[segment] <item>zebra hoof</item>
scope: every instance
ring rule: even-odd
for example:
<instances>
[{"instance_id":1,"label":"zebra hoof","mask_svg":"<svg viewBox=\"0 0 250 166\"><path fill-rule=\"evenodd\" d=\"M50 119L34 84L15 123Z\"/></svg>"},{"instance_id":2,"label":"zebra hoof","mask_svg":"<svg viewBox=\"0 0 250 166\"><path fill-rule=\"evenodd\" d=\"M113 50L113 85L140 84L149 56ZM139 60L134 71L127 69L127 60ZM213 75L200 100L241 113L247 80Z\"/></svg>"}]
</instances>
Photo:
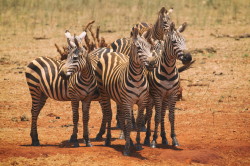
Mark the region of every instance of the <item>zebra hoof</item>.
<instances>
[{"instance_id":1,"label":"zebra hoof","mask_svg":"<svg viewBox=\"0 0 250 166\"><path fill-rule=\"evenodd\" d=\"M124 150L123 153L124 156L130 156L130 154L129 150Z\"/></svg>"},{"instance_id":2,"label":"zebra hoof","mask_svg":"<svg viewBox=\"0 0 250 166\"><path fill-rule=\"evenodd\" d=\"M31 147L32 146L40 146L40 142L38 141L32 141Z\"/></svg>"},{"instance_id":3,"label":"zebra hoof","mask_svg":"<svg viewBox=\"0 0 250 166\"><path fill-rule=\"evenodd\" d=\"M76 142L77 142L77 135L71 135L69 142L73 143Z\"/></svg>"},{"instance_id":4,"label":"zebra hoof","mask_svg":"<svg viewBox=\"0 0 250 166\"><path fill-rule=\"evenodd\" d=\"M138 144L135 146L137 152L138 151L143 150L142 145Z\"/></svg>"},{"instance_id":5,"label":"zebra hoof","mask_svg":"<svg viewBox=\"0 0 250 166\"><path fill-rule=\"evenodd\" d=\"M119 124L117 122L116 127L118 129L120 129L121 128Z\"/></svg>"},{"instance_id":6,"label":"zebra hoof","mask_svg":"<svg viewBox=\"0 0 250 166\"><path fill-rule=\"evenodd\" d=\"M150 140L146 138L145 138L144 143L145 144L143 145L150 146Z\"/></svg>"},{"instance_id":7,"label":"zebra hoof","mask_svg":"<svg viewBox=\"0 0 250 166\"><path fill-rule=\"evenodd\" d=\"M175 146L180 146L180 143L179 145L178 141L176 137L173 137L172 140L172 145Z\"/></svg>"},{"instance_id":8,"label":"zebra hoof","mask_svg":"<svg viewBox=\"0 0 250 166\"><path fill-rule=\"evenodd\" d=\"M93 146L90 142L86 144L86 147L93 147Z\"/></svg>"},{"instance_id":9,"label":"zebra hoof","mask_svg":"<svg viewBox=\"0 0 250 166\"><path fill-rule=\"evenodd\" d=\"M145 126L141 127L141 132L146 132L147 130Z\"/></svg>"},{"instance_id":10,"label":"zebra hoof","mask_svg":"<svg viewBox=\"0 0 250 166\"><path fill-rule=\"evenodd\" d=\"M98 134L95 139L97 141L101 141L102 139L102 135L100 135Z\"/></svg>"},{"instance_id":11,"label":"zebra hoof","mask_svg":"<svg viewBox=\"0 0 250 166\"><path fill-rule=\"evenodd\" d=\"M110 140L106 140L105 142L105 146L111 146L111 144Z\"/></svg>"},{"instance_id":12,"label":"zebra hoof","mask_svg":"<svg viewBox=\"0 0 250 166\"><path fill-rule=\"evenodd\" d=\"M124 134L120 134L119 138L117 139L125 139Z\"/></svg>"},{"instance_id":13,"label":"zebra hoof","mask_svg":"<svg viewBox=\"0 0 250 166\"><path fill-rule=\"evenodd\" d=\"M75 142L74 143L74 147L80 147L79 142L77 141Z\"/></svg>"},{"instance_id":14,"label":"zebra hoof","mask_svg":"<svg viewBox=\"0 0 250 166\"><path fill-rule=\"evenodd\" d=\"M152 141L150 145L151 148L156 148L156 143L157 145L156 141Z\"/></svg>"},{"instance_id":15,"label":"zebra hoof","mask_svg":"<svg viewBox=\"0 0 250 166\"><path fill-rule=\"evenodd\" d=\"M168 145L168 143L167 139L162 139L162 145Z\"/></svg>"}]
</instances>

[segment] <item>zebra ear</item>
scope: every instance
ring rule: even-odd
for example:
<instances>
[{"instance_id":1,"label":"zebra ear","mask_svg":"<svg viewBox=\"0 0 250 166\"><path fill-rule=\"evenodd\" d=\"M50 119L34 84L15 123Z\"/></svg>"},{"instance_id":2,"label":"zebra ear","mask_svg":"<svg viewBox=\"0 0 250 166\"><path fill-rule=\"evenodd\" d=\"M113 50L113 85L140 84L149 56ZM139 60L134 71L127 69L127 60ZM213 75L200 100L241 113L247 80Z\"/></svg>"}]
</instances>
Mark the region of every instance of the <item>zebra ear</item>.
<instances>
[{"instance_id":1,"label":"zebra ear","mask_svg":"<svg viewBox=\"0 0 250 166\"><path fill-rule=\"evenodd\" d=\"M167 13L168 16L173 12L173 8L169 9L169 11Z\"/></svg>"},{"instance_id":2,"label":"zebra ear","mask_svg":"<svg viewBox=\"0 0 250 166\"><path fill-rule=\"evenodd\" d=\"M173 21L170 25L170 32L173 32L175 29L175 25Z\"/></svg>"},{"instance_id":3,"label":"zebra ear","mask_svg":"<svg viewBox=\"0 0 250 166\"><path fill-rule=\"evenodd\" d=\"M67 41L70 47L72 48L76 47L76 44L72 41L68 39L67 40Z\"/></svg>"},{"instance_id":4,"label":"zebra ear","mask_svg":"<svg viewBox=\"0 0 250 166\"><path fill-rule=\"evenodd\" d=\"M67 30L66 29L65 34L66 38L71 39L69 38L73 38L72 37L69 31Z\"/></svg>"},{"instance_id":5,"label":"zebra ear","mask_svg":"<svg viewBox=\"0 0 250 166\"><path fill-rule=\"evenodd\" d=\"M76 46L74 42L73 41L72 42L73 38L68 30L66 30L65 33L65 35L67 39L68 45L72 48L74 48Z\"/></svg>"},{"instance_id":6,"label":"zebra ear","mask_svg":"<svg viewBox=\"0 0 250 166\"><path fill-rule=\"evenodd\" d=\"M181 33L186 29L187 25L187 23L185 22L176 30Z\"/></svg>"},{"instance_id":7,"label":"zebra ear","mask_svg":"<svg viewBox=\"0 0 250 166\"><path fill-rule=\"evenodd\" d=\"M132 37L134 41L137 41L138 40L139 32L138 28L134 28L132 32Z\"/></svg>"},{"instance_id":8,"label":"zebra ear","mask_svg":"<svg viewBox=\"0 0 250 166\"><path fill-rule=\"evenodd\" d=\"M162 15L166 12L167 12L166 8L164 7L163 6L159 12L159 14L163 14Z\"/></svg>"},{"instance_id":9,"label":"zebra ear","mask_svg":"<svg viewBox=\"0 0 250 166\"><path fill-rule=\"evenodd\" d=\"M78 36L81 41L83 38L85 38L86 34L86 32L84 31Z\"/></svg>"}]
</instances>

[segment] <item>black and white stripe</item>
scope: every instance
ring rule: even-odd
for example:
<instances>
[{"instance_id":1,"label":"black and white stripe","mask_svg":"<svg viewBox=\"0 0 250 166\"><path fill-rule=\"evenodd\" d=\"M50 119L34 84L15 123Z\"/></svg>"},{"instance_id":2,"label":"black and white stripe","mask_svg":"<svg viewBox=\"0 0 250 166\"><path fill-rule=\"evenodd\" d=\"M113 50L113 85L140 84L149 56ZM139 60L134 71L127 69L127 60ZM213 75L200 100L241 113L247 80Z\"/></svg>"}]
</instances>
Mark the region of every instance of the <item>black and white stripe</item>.
<instances>
[{"instance_id":1,"label":"black and white stripe","mask_svg":"<svg viewBox=\"0 0 250 166\"><path fill-rule=\"evenodd\" d=\"M113 99L121 108L121 112L119 116L121 122L122 128L125 134L126 143L124 151L124 155L129 155L130 151L129 149L130 145L130 132L132 127L131 120L131 112L134 104L138 104L139 112L137 122L138 123L137 134L137 143L136 147L141 150L140 137L140 133L139 126L141 126L141 116L143 116L143 112L148 100L148 82L144 73L144 66L148 66L149 62L149 57L153 56L150 50L150 45L142 38L138 35L138 31L136 28L133 37L133 43L131 46L132 51L129 57L120 53L114 52L106 53L102 54L96 68L96 76L98 83L98 87L100 91L101 97L101 104L104 105L105 113L107 117L108 121L107 134L108 132L106 143L108 146L110 143L111 134L110 132L112 113L110 105L110 99Z\"/></svg>"},{"instance_id":2,"label":"black and white stripe","mask_svg":"<svg viewBox=\"0 0 250 166\"><path fill-rule=\"evenodd\" d=\"M171 22L170 17L171 12L172 14L173 9L169 9L169 11L164 7L162 7L158 14L158 17L156 21L153 25L143 22L137 24L132 28L132 32L134 28L137 28L139 30L139 34L147 39L151 38L153 41L158 40L163 40L163 37L165 33L169 30L169 26Z\"/></svg>"},{"instance_id":3,"label":"black and white stripe","mask_svg":"<svg viewBox=\"0 0 250 166\"><path fill-rule=\"evenodd\" d=\"M32 99L32 107L31 111L32 117L31 130L32 146L39 146L40 144L38 137L37 126L37 119L40 112L46 102L47 98L49 98L60 101L71 101L72 105L73 117L74 126L73 133L70 140L75 143L75 146L79 146L77 140L77 124L79 116L78 110L79 106L79 101L82 101L83 105L83 112L86 106L86 110L89 106L89 105L85 103L87 97L90 96L92 97L96 95L96 92L92 84L95 84L96 88L96 82L92 81L91 74L85 77L78 80L78 76L76 75L72 76L69 81L64 79L60 74L64 69L65 65L64 61L57 61L50 58L44 57L40 57L30 62L26 69L26 78L29 88ZM76 57L86 52L82 48L78 47L71 50L68 57ZM86 63L83 64L87 72L91 73L89 66L89 62L85 58ZM84 119L84 126L85 134L88 134L87 129L87 122L88 120L85 115L83 121ZM80 87L81 90L76 93L72 91L73 87ZM88 136L84 135L86 142L87 146L91 146L88 140ZM84 33L82 33L79 39L84 38ZM66 36L69 34L66 32ZM70 44L76 44L71 42ZM76 80L78 81L76 86Z\"/></svg>"},{"instance_id":4,"label":"black and white stripe","mask_svg":"<svg viewBox=\"0 0 250 166\"><path fill-rule=\"evenodd\" d=\"M179 144L176 138L175 129L175 117L174 112L178 94L180 86L180 76L177 68L176 67L176 58L183 56L185 48L185 42L184 38L180 35L181 29L175 30L174 24L171 22L170 30L167 34L166 38L164 41L164 48L163 52L161 56L157 57L157 61L158 67L151 72L148 72L148 79L150 87L150 95L152 99L150 103L147 107L147 130L146 137L144 143L148 145L150 144L149 138L151 134L150 127L151 123L152 109L154 105L156 111L155 116L155 128L153 137L153 141L151 143L151 147L156 147L156 142L158 135L157 136L159 122L162 126L161 129L162 143L167 144L166 134L165 133L164 122L165 112L168 107L169 111L169 119L171 127L171 136L174 146L178 146Z\"/></svg>"}]
</instances>

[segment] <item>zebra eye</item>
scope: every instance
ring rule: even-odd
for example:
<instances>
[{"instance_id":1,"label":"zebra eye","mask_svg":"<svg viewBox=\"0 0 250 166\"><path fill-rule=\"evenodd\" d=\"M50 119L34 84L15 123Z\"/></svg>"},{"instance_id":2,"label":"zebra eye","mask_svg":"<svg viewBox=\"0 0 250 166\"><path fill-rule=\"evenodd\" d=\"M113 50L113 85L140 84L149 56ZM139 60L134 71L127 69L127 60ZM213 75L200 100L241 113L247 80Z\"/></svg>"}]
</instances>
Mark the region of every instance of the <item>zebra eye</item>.
<instances>
[{"instance_id":1,"label":"zebra eye","mask_svg":"<svg viewBox=\"0 0 250 166\"><path fill-rule=\"evenodd\" d=\"M73 60L77 60L78 58L78 56L73 56Z\"/></svg>"},{"instance_id":2,"label":"zebra eye","mask_svg":"<svg viewBox=\"0 0 250 166\"><path fill-rule=\"evenodd\" d=\"M178 42L175 40L173 40L172 43L176 44Z\"/></svg>"}]
</instances>

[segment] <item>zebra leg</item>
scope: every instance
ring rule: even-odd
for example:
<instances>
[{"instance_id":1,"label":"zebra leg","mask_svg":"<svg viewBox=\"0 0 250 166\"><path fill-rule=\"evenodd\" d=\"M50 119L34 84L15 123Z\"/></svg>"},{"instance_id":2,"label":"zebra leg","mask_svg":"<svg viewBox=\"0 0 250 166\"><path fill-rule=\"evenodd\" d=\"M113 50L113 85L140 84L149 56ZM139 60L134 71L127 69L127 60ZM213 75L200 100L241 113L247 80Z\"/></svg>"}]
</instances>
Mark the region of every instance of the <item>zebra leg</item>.
<instances>
[{"instance_id":1,"label":"zebra leg","mask_svg":"<svg viewBox=\"0 0 250 166\"><path fill-rule=\"evenodd\" d=\"M165 116L168 103L168 101L166 98L163 102L161 114L161 130L162 144L164 145L168 145L168 142L166 136L165 127L165 123L164 119L165 121Z\"/></svg>"},{"instance_id":2,"label":"zebra leg","mask_svg":"<svg viewBox=\"0 0 250 166\"><path fill-rule=\"evenodd\" d=\"M105 134L106 126L106 120L105 107L100 103L102 102L99 102L101 106L102 110L102 116L103 114L101 126L99 131L95 139L97 141L98 141L102 140L102 136Z\"/></svg>"},{"instance_id":3,"label":"zebra leg","mask_svg":"<svg viewBox=\"0 0 250 166\"><path fill-rule=\"evenodd\" d=\"M111 107L110 98L104 95L102 95L100 102L102 110L103 116L103 120L101 128L99 132L96 137L96 140L98 140L102 139L102 135L105 133L106 125L108 125L107 128L107 132L105 144L106 146L110 146L111 144L111 125L112 115L112 111Z\"/></svg>"},{"instance_id":4,"label":"zebra leg","mask_svg":"<svg viewBox=\"0 0 250 166\"><path fill-rule=\"evenodd\" d=\"M31 112L32 116L31 129L30 135L32 139L32 144L30 145L35 146L40 146L40 143L38 138L37 125L37 119L40 112L44 105L45 105L47 97L45 95L41 94L40 93L40 97L39 99L35 98L32 95L32 107ZM37 101L38 100L40 101Z\"/></svg>"},{"instance_id":5,"label":"zebra leg","mask_svg":"<svg viewBox=\"0 0 250 166\"><path fill-rule=\"evenodd\" d=\"M105 146L110 146L111 144L111 126L112 116L112 112L110 100L108 100L107 103L107 110L105 111L107 119L107 133L106 137Z\"/></svg>"},{"instance_id":6,"label":"zebra leg","mask_svg":"<svg viewBox=\"0 0 250 166\"><path fill-rule=\"evenodd\" d=\"M140 134L142 126L143 120L143 115L145 106L139 106L138 109L139 113L138 111L137 121L136 119L137 125L137 134L136 139L137 143L136 146L136 150L138 150L138 151L143 149L141 144L140 142L141 138L140 140Z\"/></svg>"},{"instance_id":7,"label":"zebra leg","mask_svg":"<svg viewBox=\"0 0 250 166\"><path fill-rule=\"evenodd\" d=\"M75 100L72 100L71 103L72 107L73 119L73 123L74 127L73 128L73 132L69 141L70 142L74 143L75 148L76 147L79 147L79 143L77 139L78 128L79 114L79 110L78 112L79 106L79 101Z\"/></svg>"},{"instance_id":8,"label":"zebra leg","mask_svg":"<svg viewBox=\"0 0 250 166\"><path fill-rule=\"evenodd\" d=\"M150 142L151 130L151 120L152 116L153 102L151 98L150 101L147 106L146 109L146 117L145 122L147 123L147 127L146 136L144 140L144 145L150 146Z\"/></svg>"},{"instance_id":9,"label":"zebra leg","mask_svg":"<svg viewBox=\"0 0 250 166\"><path fill-rule=\"evenodd\" d=\"M125 119L124 111L121 110L118 117L120 122L121 128L121 130L120 134L119 139L126 139L125 135L126 137L126 135L123 134L126 133L125 122L124 124L125 120L124 117ZM134 146L134 145L132 140L130 137L130 142L131 146L135 147ZM122 109L122 107L119 108ZM132 126L131 129L132 131Z\"/></svg>"},{"instance_id":10,"label":"zebra leg","mask_svg":"<svg viewBox=\"0 0 250 166\"><path fill-rule=\"evenodd\" d=\"M118 115L119 123L121 130L120 134L119 139L125 139L124 132L125 131L124 124L124 113L121 109L123 108L120 106L119 107L119 113L116 115Z\"/></svg>"},{"instance_id":11,"label":"zebra leg","mask_svg":"<svg viewBox=\"0 0 250 166\"><path fill-rule=\"evenodd\" d=\"M86 143L87 148L88 147L92 147L92 144L90 143L89 136L89 130L88 126L89 120L89 113L90 101L86 102L82 101L82 113L83 127L84 125L83 130L84 132L83 137Z\"/></svg>"},{"instance_id":12,"label":"zebra leg","mask_svg":"<svg viewBox=\"0 0 250 166\"><path fill-rule=\"evenodd\" d=\"M142 121L141 132L146 132L147 130L145 124L146 126L146 114L143 114L142 117Z\"/></svg>"},{"instance_id":13,"label":"zebra leg","mask_svg":"<svg viewBox=\"0 0 250 166\"><path fill-rule=\"evenodd\" d=\"M134 110L132 108L132 129L135 130L137 129L135 128L137 128L134 114Z\"/></svg>"},{"instance_id":14,"label":"zebra leg","mask_svg":"<svg viewBox=\"0 0 250 166\"><path fill-rule=\"evenodd\" d=\"M119 114L121 110L121 108L117 103L117 112L116 117L117 123L116 127L119 128L121 128L121 124L119 123L121 123L119 119Z\"/></svg>"},{"instance_id":15,"label":"zebra leg","mask_svg":"<svg viewBox=\"0 0 250 166\"><path fill-rule=\"evenodd\" d=\"M169 103L169 119L171 127L171 131L172 145L175 146L179 146L178 140L177 140L175 132L175 107L177 98L175 97L171 97Z\"/></svg>"},{"instance_id":16,"label":"zebra leg","mask_svg":"<svg viewBox=\"0 0 250 166\"><path fill-rule=\"evenodd\" d=\"M161 118L161 111L162 101L160 97L156 97L158 98L154 98L156 99L154 100L156 113L155 114L155 129L153 137L153 141L152 141L150 146L153 148L156 148L157 141L156 141L158 137L158 128Z\"/></svg>"},{"instance_id":17,"label":"zebra leg","mask_svg":"<svg viewBox=\"0 0 250 166\"><path fill-rule=\"evenodd\" d=\"M122 110L123 110L125 114L124 121L125 126L124 127L125 131L124 129L126 144L125 142L125 147L123 153L123 155L128 156L130 155L130 146L132 142L132 140L130 138L130 134L132 127L132 118L131 116L132 112L131 114L132 107L129 105L122 105Z\"/></svg>"}]
</instances>

